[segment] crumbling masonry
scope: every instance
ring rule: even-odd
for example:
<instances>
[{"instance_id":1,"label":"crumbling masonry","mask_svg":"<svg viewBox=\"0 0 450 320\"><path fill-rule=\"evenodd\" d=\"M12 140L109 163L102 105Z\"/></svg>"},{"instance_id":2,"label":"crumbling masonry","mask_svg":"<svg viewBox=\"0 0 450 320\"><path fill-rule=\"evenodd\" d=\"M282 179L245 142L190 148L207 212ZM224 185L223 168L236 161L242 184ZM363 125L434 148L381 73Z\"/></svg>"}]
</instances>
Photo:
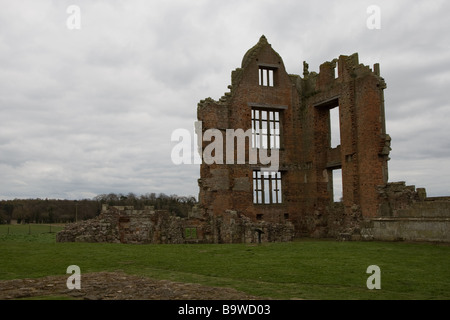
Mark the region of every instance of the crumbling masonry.
<instances>
[{"instance_id":1,"label":"crumbling masonry","mask_svg":"<svg viewBox=\"0 0 450 320\"><path fill-rule=\"evenodd\" d=\"M357 54L343 56L322 64L318 73L308 71L308 64L304 63L303 76L288 74L280 57L263 35L257 44L245 54L241 66L232 72L230 90L218 101L208 98L198 104L197 133L202 143L199 149L204 160L200 167L199 192L199 205L186 220L177 218L164 211L156 211L151 208L141 210L125 207L105 207L97 219L68 227L58 235L58 241L114 242L131 243L223 243L289 241L297 237L330 237L346 240L418 240L450 242L450 197L428 198L425 189L407 185L403 182L388 183L388 167L391 139L386 132L383 90L387 87L377 64L372 68L359 63ZM342 199L335 202L333 176L335 169L342 172ZM332 145L331 112L338 109L338 145ZM230 128L235 132L246 132L248 136L230 136L235 143L231 150L225 139ZM260 157L262 151L278 155L275 168ZM244 146L244 161L237 161L240 147ZM252 159L255 150L259 156ZM222 154L218 149L229 151Z\"/></svg>"},{"instance_id":2,"label":"crumbling masonry","mask_svg":"<svg viewBox=\"0 0 450 320\"><path fill-rule=\"evenodd\" d=\"M294 234L293 225L289 223L275 224L262 221L252 222L248 217L240 215L236 211L227 210L220 216L204 217L194 208L187 219L178 217L165 210L155 210L151 205L142 210L135 210L133 206L109 206L104 204L100 215L94 219L66 225L65 229L57 234L57 242L105 242L114 243L145 244L149 243L158 244L211 243L252 243L282 241L292 241Z\"/></svg>"},{"instance_id":3,"label":"crumbling masonry","mask_svg":"<svg viewBox=\"0 0 450 320\"><path fill-rule=\"evenodd\" d=\"M230 90L218 101L208 98L198 103L198 119L201 124L201 136L211 129L218 129L225 137L227 129L250 131L246 147L246 162L230 164L224 158L212 164L203 163L200 170L199 195L200 206L206 216L220 216L225 210L233 210L255 221L266 221L272 223L292 222L295 227L295 237L338 237L346 239L400 239L450 241L450 203L448 198L432 199L426 198L425 190L406 186L402 183L388 183L388 167L391 139L386 132L383 90L387 86L380 74L379 64L375 64L373 70L359 63L357 54L343 56L322 64L319 73L309 72L308 64L304 63L303 77L287 73L281 58L263 35L257 44L246 53L239 68L232 72ZM279 151L279 168L275 172L264 173L265 165L250 161L250 152L256 150ZM337 146L331 146L330 110L338 108L340 141ZM333 170L342 170L342 200L335 203L333 195ZM204 153L212 142L203 138L202 155L215 157ZM389 232L383 232L386 226L393 227ZM421 207L419 215L413 208Z\"/></svg>"}]
</instances>

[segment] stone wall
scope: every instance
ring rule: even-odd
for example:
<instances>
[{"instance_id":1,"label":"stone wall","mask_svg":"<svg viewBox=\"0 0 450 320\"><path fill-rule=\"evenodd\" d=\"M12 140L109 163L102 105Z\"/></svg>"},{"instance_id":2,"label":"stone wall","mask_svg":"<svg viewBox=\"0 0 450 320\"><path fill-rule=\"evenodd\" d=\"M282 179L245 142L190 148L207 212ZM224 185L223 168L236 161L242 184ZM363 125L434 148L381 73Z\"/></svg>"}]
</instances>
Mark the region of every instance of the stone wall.
<instances>
[{"instance_id":1,"label":"stone wall","mask_svg":"<svg viewBox=\"0 0 450 320\"><path fill-rule=\"evenodd\" d=\"M113 214L107 215L101 215L93 219L65 225L64 229L56 235L56 242L105 242L116 243L120 242L118 226L118 216Z\"/></svg>"},{"instance_id":2,"label":"stone wall","mask_svg":"<svg viewBox=\"0 0 450 320\"><path fill-rule=\"evenodd\" d=\"M270 242L281 242L292 241L294 237L294 228L293 224L289 222L277 223L273 223L265 221L258 221L254 222L247 216L239 214L235 211L231 210L227 210L223 214L211 216L212 238L214 243L247 243Z\"/></svg>"},{"instance_id":3,"label":"stone wall","mask_svg":"<svg viewBox=\"0 0 450 320\"><path fill-rule=\"evenodd\" d=\"M372 240L393 241L418 241L441 242L450 242L450 218L418 218L410 217L408 218L377 218L366 221L365 226L362 230L362 239Z\"/></svg>"},{"instance_id":4,"label":"stone wall","mask_svg":"<svg viewBox=\"0 0 450 320\"><path fill-rule=\"evenodd\" d=\"M388 184L379 188L378 190L383 200L380 205L379 210L379 217L369 219L365 219L362 223L361 234L361 238L365 240L382 240L395 241L402 240L419 241L450 242L450 197L427 198L425 189L412 186L406 186L404 182L397 182Z\"/></svg>"},{"instance_id":5,"label":"stone wall","mask_svg":"<svg viewBox=\"0 0 450 320\"><path fill-rule=\"evenodd\" d=\"M57 242L99 242L122 243L185 243L182 235L183 225L180 218L169 214L169 212L164 210L154 210L152 206L142 210L136 210L132 207L128 207L116 206L112 207L104 206L100 215L96 218L76 223L72 223L65 226L64 230L57 234Z\"/></svg>"},{"instance_id":6,"label":"stone wall","mask_svg":"<svg viewBox=\"0 0 450 320\"><path fill-rule=\"evenodd\" d=\"M292 241L294 237L294 226L291 222L271 223L264 221L252 222L249 218L234 211L225 211L222 215L206 216L197 208L185 219L171 215L168 211L160 210L155 210L151 207L141 210L136 210L132 207L112 207L104 206L100 215L93 219L76 223L68 224L57 236L57 242L99 242L144 244L148 243L161 244L206 243L247 243Z\"/></svg>"}]
</instances>

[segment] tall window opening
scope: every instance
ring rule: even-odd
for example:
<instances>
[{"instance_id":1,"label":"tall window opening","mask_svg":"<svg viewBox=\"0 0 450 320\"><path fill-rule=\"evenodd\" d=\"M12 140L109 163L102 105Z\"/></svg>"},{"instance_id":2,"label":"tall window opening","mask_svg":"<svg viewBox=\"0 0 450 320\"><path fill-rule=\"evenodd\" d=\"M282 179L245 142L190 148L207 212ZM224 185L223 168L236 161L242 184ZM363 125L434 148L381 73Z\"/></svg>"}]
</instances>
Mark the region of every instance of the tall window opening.
<instances>
[{"instance_id":1,"label":"tall window opening","mask_svg":"<svg viewBox=\"0 0 450 320\"><path fill-rule=\"evenodd\" d=\"M274 74L275 70L274 69L260 66L259 69L259 85L264 86L274 87Z\"/></svg>"},{"instance_id":2,"label":"tall window opening","mask_svg":"<svg viewBox=\"0 0 450 320\"><path fill-rule=\"evenodd\" d=\"M341 144L340 129L339 110L339 106L330 109L330 146L331 148L335 148L339 145Z\"/></svg>"},{"instance_id":3,"label":"tall window opening","mask_svg":"<svg viewBox=\"0 0 450 320\"><path fill-rule=\"evenodd\" d=\"M333 187L332 185L333 191L333 201L336 202L341 202L343 197L343 190L342 169L338 168L340 169L336 169L332 170L332 175Z\"/></svg>"},{"instance_id":4,"label":"tall window opening","mask_svg":"<svg viewBox=\"0 0 450 320\"><path fill-rule=\"evenodd\" d=\"M281 176L281 172L267 172L256 170L253 173L253 204L277 204L282 203Z\"/></svg>"},{"instance_id":5,"label":"tall window opening","mask_svg":"<svg viewBox=\"0 0 450 320\"><path fill-rule=\"evenodd\" d=\"M279 149L281 141L280 136L281 125L280 120L280 112L276 110L252 109L252 148L275 149Z\"/></svg>"}]
</instances>

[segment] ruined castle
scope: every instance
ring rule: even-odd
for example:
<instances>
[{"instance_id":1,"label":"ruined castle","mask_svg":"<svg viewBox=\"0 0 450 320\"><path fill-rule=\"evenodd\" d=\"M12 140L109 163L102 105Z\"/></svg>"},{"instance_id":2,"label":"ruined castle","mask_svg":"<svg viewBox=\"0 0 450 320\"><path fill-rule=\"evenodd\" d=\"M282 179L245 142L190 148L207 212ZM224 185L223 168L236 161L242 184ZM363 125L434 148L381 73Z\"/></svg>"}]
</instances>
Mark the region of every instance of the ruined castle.
<instances>
[{"instance_id":1,"label":"ruined castle","mask_svg":"<svg viewBox=\"0 0 450 320\"><path fill-rule=\"evenodd\" d=\"M105 208L101 217L115 216L116 242L128 242L136 232L141 233L140 243L187 243L191 242L224 243L270 241L288 241L298 237L331 237L346 240L418 240L450 242L450 197L427 198L425 189L407 185L403 182L388 182L388 164L392 138L386 133L383 90L387 87L377 63L372 68L359 63L357 54L341 57L322 64L318 73L309 71L308 63L304 62L302 75L288 74L280 56L262 35L257 44L244 55L241 66L232 72L230 90L217 101L210 98L200 101L197 111L199 125L197 134L202 137L209 131L211 139L203 139L199 151L203 159L207 156L215 161L203 161L200 167L199 192L199 205L188 219L163 218L150 210L133 213L132 209ZM231 160L238 159L238 144L245 144L243 162L231 161L223 154L217 154L211 144L233 153ZM333 180L334 171L341 171L342 199L335 200L336 184ZM254 151L264 151L266 155L277 154L276 168L257 155L255 162ZM338 137L333 137L330 118L333 111L338 113ZM238 137L227 135L229 129L248 133L241 142ZM236 140L234 150L219 139L219 135ZM136 225L131 222L147 218L149 227L142 232L143 223ZM79 239L82 234L76 231L73 236L60 239ZM331 144L333 139L339 142L335 145ZM166 223L157 223L162 218Z\"/></svg>"}]
</instances>

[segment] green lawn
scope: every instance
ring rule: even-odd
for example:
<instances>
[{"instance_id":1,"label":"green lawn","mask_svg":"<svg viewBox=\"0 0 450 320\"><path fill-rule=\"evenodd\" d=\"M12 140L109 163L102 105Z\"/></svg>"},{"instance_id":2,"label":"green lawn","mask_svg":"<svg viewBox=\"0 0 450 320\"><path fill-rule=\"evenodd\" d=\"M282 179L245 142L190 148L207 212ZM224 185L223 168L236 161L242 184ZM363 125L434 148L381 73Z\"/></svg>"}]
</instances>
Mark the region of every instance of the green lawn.
<instances>
[{"instance_id":1,"label":"green lawn","mask_svg":"<svg viewBox=\"0 0 450 320\"><path fill-rule=\"evenodd\" d=\"M0 225L0 243L3 241L17 241L38 242L45 243L54 242L56 233L62 230L63 226L59 225L43 224L31 224L21 225L13 224L11 225Z\"/></svg>"},{"instance_id":2,"label":"green lawn","mask_svg":"<svg viewBox=\"0 0 450 320\"><path fill-rule=\"evenodd\" d=\"M199 245L139 245L84 243L58 243L54 241L55 234L49 233L38 241L26 234L19 237L0 235L0 280L8 279L44 277L50 275L64 275L68 266L74 264L80 266L82 274L88 272L121 270L127 273L142 275L154 278L186 282L192 282L213 286L232 287L250 294L278 299L304 298L311 299L450 299L450 246L418 243L360 242L340 242L329 240L301 240L289 243L272 243L259 245L241 244ZM381 290L367 290L366 281L370 274L365 273L369 265L378 265L381 270Z\"/></svg>"}]
</instances>

